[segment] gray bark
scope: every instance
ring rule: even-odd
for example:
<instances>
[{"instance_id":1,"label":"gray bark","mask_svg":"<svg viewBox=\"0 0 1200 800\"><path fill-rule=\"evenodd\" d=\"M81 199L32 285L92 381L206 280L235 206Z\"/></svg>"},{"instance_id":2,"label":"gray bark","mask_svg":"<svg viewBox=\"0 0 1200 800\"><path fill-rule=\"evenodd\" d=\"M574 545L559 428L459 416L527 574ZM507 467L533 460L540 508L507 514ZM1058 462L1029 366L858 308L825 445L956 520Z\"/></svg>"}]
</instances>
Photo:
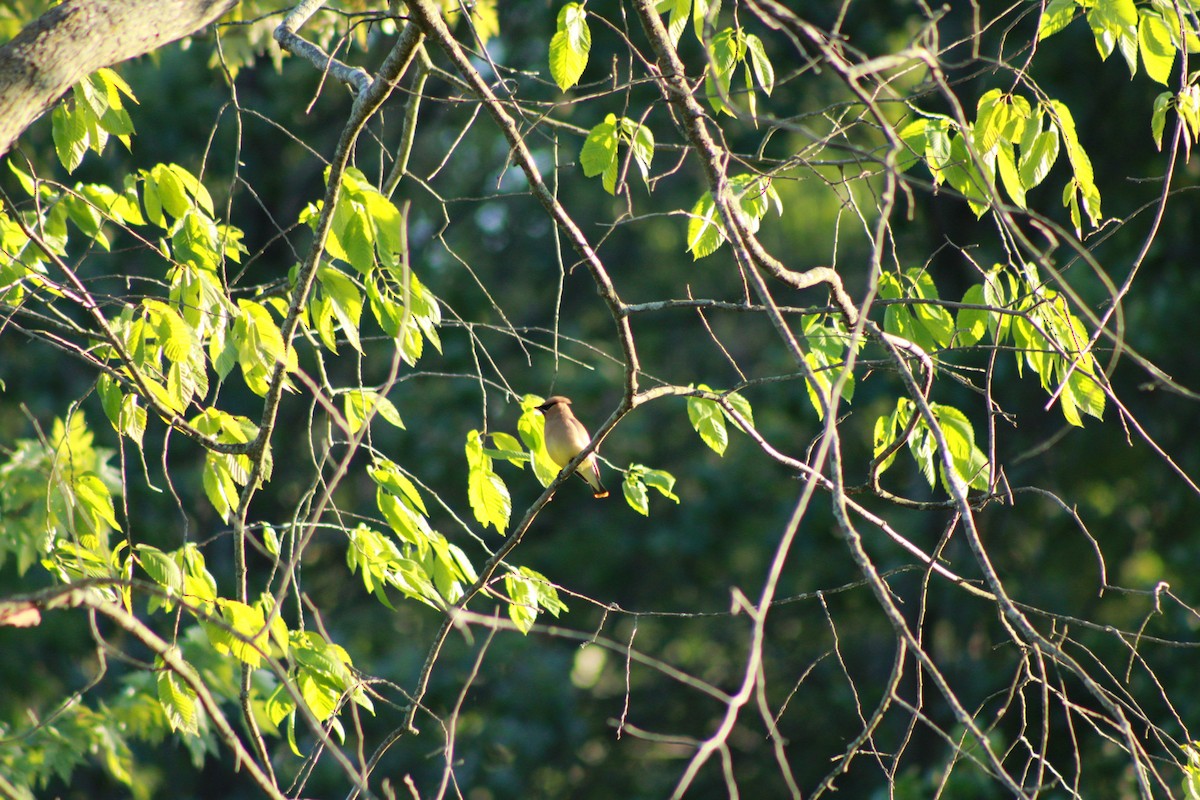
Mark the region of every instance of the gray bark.
<instances>
[{"instance_id":1,"label":"gray bark","mask_svg":"<svg viewBox=\"0 0 1200 800\"><path fill-rule=\"evenodd\" d=\"M69 0L45 13L0 49L0 155L6 153L24 130L47 110L79 80L98 69L150 52L165 44L193 33L216 19L237 4L238 0Z\"/></svg>"}]
</instances>

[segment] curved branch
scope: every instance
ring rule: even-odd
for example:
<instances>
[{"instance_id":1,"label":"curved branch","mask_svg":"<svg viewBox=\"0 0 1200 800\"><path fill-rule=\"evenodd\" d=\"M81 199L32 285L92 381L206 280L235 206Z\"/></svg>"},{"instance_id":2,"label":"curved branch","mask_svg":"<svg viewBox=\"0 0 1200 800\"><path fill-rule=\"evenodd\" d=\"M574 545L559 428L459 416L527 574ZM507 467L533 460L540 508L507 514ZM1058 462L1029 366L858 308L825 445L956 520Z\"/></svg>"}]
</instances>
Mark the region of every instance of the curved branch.
<instances>
[{"instance_id":1,"label":"curved branch","mask_svg":"<svg viewBox=\"0 0 1200 800\"><path fill-rule=\"evenodd\" d=\"M274 37L280 46L308 60L319 70L346 84L358 95L362 94L371 86L371 76L367 71L359 67L351 67L338 60L318 46L300 37L296 32L315 12L325 5L324 0L304 0L291 11L274 31Z\"/></svg>"}]
</instances>

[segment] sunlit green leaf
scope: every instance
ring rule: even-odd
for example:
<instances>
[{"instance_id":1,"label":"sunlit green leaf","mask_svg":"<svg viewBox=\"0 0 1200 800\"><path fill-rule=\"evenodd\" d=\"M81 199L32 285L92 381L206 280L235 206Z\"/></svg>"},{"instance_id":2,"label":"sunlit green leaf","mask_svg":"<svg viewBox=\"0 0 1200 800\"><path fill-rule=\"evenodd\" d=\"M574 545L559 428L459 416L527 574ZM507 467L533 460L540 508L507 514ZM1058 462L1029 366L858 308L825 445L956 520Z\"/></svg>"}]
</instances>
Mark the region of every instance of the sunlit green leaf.
<instances>
[{"instance_id":1,"label":"sunlit green leaf","mask_svg":"<svg viewBox=\"0 0 1200 800\"><path fill-rule=\"evenodd\" d=\"M705 192L693 207L690 213L687 231L687 251L693 254L693 260L705 257L716 251L725 242L725 234L719 221L716 207L710 192Z\"/></svg>"},{"instance_id":2,"label":"sunlit green leaf","mask_svg":"<svg viewBox=\"0 0 1200 800\"><path fill-rule=\"evenodd\" d=\"M649 516L649 499L645 483L637 475L627 474L622 482L622 492L629 506L644 516Z\"/></svg>"},{"instance_id":3,"label":"sunlit green leaf","mask_svg":"<svg viewBox=\"0 0 1200 800\"><path fill-rule=\"evenodd\" d=\"M512 502L506 484L492 469L492 459L483 453L482 438L478 431L471 431L468 435L465 449L469 468L468 481L468 494L471 507L477 521L486 526L491 525L501 534L506 530L511 512Z\"/></svg>"},{"instance_id":4,"label":"sunlit green leaf","mask_svg":"<svg viewBox=\"0 0 1200 800\"><path fill-rule=\"evenodd\" d=\"M684 30L687 25L688 16L691 9L691 0L657 0L656 7L656 12L660 14L670 13L667 29L669 37L673 45L677 46Z\"/></svg>"},{"instance_id":5,"label":"sunlit green leaf","mask_svg":"<svg viewBox=\"0 0 1200 800\"><path fill-rule=\"evenodd\" d=\"M565 92L579 81L587 65L591 44L591 34L586 18L588 13L580 3L566 3L557 16L556 31L550 42L549 57L551 75L561 90Z\"/></svg>"},{"instance_id":6,"label":"sunlit green leaf","mask_svg":"<svg viewBox=\"0 0 1200 800\"><path fill-rule=\"evenodd\" d=\"M768 96L772 93L775 81L774 69L766 53L765 48L760 38L753 34L747 34L746 39L746 49L751 61L757 83Z\"/></svg>"},{"instance_id":7,"label":"sunlit green leaf","mask_svg":"<svg viewBox=\"0 0 1200 800\"><path fill-rule=\"evenodd\" d=\"M529 579L519 573L511 572L505 575L505 591L511 601L507 605L509 617L520 632L527 633L532 627L538 615L538 594L536 588Z\"/></svg>"},{"instance_id":8,"label":"sunlit green leaf","mask_svg":"<svg viewBox=\"0 0 1200 800\"><path fill-rule=\"evenodd\" d=\"M726 428L725 419L720 406L714 400L698 397L687 397L687 411L689 419L694 429L705 443L719 455L723 455L728 444L728 434Z\"/></svg>"},{"instance_id":9,"label":"sunlit green leaf","mask_svg":"<svg viewBox=\"0 0 1200 800\"><path fill-rule=\"evenodd\" d=\"M604 189L610 194L614 193L618 168L618 141L616 118L614 114L608 114L604 121L593 127L585 141L580 154L580 162L587 177L601 176Z\"/></svg>"},{"instance_id":10,"label":"sunlit green leaf","mask_svg":"<svg viewBox=\"0 0 1200 800\"><path fill-rule=\"evenodd\" d=\"M1165 85L1169 82L1177 50L1170 27L1160 15L1145 8L1139 10L1138 40L1141 57L1149 78Z\"/></svg>"},{"instance_id":11,"label":"sunlit green leaf","mask_svg":"<svg viewBox=\"0 0 1200 800\"><path fill-rule=\"evenodd\" d=\"M967 347L973 346L983 338L988 329L989 312L983 309L971 308L961 308L958 313L955 332L955 343L960 346ZM966 292L962 300L963 304L978 305L986 305L984 286L980 284L973 284Z\"/></svg>"},{"instance_id":12,"label":"sunlit green leaf","mask_svg":"<svg viewBox=\"0 0 1200 800\"><path fill-rule=\"evenodd\" d=\"M343 397L343 405L346 418L351 433L357 433L369 415L375 414L396 427L401 429L405 427L397 410L390 400L374 391L361 389L348 391Z\"/></svg>"},{"instance_id":13,"label":"sunlit green leaf","mask_svg":"<svg viewBox=\"0 0 1200 800\"><path fill-rule=\"evenodd\" d=\"M1077 6L1076 0L1049 0L1039 20L1038 33L1038 41L1044 39L1064 29L1073 19Z\"/></svg>"},{"instance_id":14,"label":"sunlit green leaf","mask_svg":"<svg viewBox=\"0 0 1200 800\"><path fill-rule=\"evenodd\" d=\"M156 660L157 671L157 696L168 723L172 730L181 732L188 735L196 735L199 731L199 702L196 694L175 672L166 666L161 657ZM173 648L177 655L179 649Z\"/></svg>"},{"instance_id":15,"label":"sunlit green leaf","mask_svg":"<svg viewBox=\"0 0 1200 800\"><path fill-rule=\"evenodd\" d=\"M1166 122L1166 115L1173 98L1172 92L1162 92L1154 99L1151 121L1151 130L1156 149L1162 150L1162 140Z\"/></svg>"}]
</instances>

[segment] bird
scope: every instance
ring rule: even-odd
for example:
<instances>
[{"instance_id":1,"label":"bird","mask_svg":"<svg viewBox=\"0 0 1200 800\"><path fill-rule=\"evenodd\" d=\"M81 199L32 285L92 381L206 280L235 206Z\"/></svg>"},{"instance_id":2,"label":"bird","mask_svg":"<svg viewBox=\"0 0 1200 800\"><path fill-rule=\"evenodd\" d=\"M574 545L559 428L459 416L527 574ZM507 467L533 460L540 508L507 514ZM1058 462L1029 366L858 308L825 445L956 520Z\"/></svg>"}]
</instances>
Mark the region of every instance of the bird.
<instances>
[{"instance_id":1,"label":"bird","mask_svg":"<svg viewBox=\"0 0 1200 800\"><path fill-rule=\"evenodd\" d=\"M537 408L545 418L544 435L547 452L553 462L560 468L565 466L586 447L591 440L590 434L574 415L570 407L571 400L563 396L551 396ZM596 453L592 452L577 466L577 473L591 488L596 499L608 497L609 492L602 486Z\"/></svg>"}]
</instances>

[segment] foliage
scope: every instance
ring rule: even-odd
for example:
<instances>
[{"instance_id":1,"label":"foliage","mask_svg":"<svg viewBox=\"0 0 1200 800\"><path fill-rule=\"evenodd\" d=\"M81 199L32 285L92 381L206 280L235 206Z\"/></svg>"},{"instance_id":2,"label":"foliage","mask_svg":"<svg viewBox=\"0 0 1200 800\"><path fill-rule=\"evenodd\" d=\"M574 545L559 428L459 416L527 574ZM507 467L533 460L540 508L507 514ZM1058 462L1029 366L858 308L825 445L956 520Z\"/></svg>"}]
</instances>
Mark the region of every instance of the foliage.
<instances>
[{"instance_id":1,"label":"foliage","mask_svg":"<svg viewBox=\"0 0 1200 800\"><path fill-rule=\"evenodd\" d=\"M558 5L352 0L298 6L289 22L313 47L273 36L286 12L253 0L183 47L87 77L6 156L0 199L0 570L0 653L0 680L19 688L0 704L0 795L156 795L178 771L223 770L235 796L392 796L403 779L414 796L756 796L1197 797L1195 672L1186 663L1200 603L1189 580L1200 550L1189 533L1197 496L1187 329L1193 307L1190 145L1200 140L1197 9L1167 0L1050 0L994 12L864 2L804 14L782 3L670 0ZM541 403L566 392L622 498L594 503L577 483L547 455ZM12 36L46 5L14 2L0 14L0 35ZM1098 83L1120 87L1121 113L1096 101Z\"/></svg>"}]
</instances>

